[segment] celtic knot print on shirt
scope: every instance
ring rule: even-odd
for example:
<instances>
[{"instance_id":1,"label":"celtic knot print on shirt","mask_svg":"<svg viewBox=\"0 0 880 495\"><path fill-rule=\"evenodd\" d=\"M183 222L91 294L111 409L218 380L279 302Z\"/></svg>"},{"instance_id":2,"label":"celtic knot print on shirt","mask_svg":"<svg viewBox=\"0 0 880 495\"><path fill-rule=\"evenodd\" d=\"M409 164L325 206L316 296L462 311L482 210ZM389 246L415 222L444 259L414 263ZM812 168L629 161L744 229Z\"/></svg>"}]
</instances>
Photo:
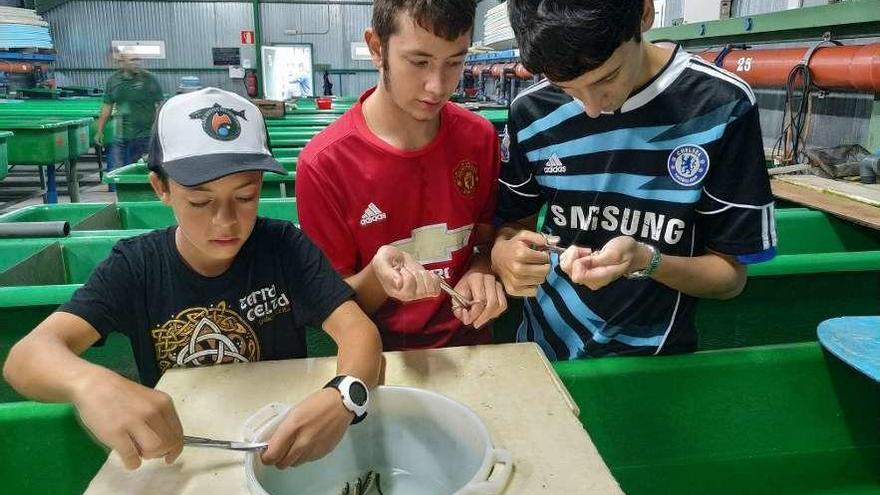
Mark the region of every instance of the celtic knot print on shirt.
<instances>
[{"instance_id":1,"label":"celtic knot print on shirt","mask_svg":"<svg viewBox=\"0 0 880 495\"><path fill-rule=\"evenodd\" d=\"M162 373L173 367L196 367L219 364L256 361L260 360L260 344L255 332L237 313L228 309L225 302L221 302L215 306L190 308L184 310L161 326L151 331L156 351L157 363Z\"/></svg>"}]
</instances>

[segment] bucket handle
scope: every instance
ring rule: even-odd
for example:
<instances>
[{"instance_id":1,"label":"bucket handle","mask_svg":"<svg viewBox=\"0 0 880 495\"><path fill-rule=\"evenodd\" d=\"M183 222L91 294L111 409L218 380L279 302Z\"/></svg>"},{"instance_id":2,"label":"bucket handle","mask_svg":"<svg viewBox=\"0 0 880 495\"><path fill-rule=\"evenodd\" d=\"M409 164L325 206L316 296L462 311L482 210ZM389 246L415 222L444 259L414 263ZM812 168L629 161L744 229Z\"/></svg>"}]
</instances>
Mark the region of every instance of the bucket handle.
<instances>
[{"instance_id":1,"label":"bucket handle","mask_svg":"<svg viewBox=\"0 0 880 495\"><path fill-rule=\"evenodd\" d=\"M278 402L265 405L246 420L243 427L243 438L248 441L257 441L259 434L269 428L275 428L286 415L290 408L290 406Z\"/></svg>"},{"instance_id":2,"label":"bucket handle","mask_svg":"<svg viewBox=\"0 0 880 495\"><path fill-rule=\"evenodd\" d=\"M495 495L500 494L507 484L513 471L513 462L512 455L508 450L495 448L492 452L493 465L501 464L502 468L493 468L490 472L488 480L473 482L470 483L457 492L456 495Z\"/></svg>"}]
</instances>

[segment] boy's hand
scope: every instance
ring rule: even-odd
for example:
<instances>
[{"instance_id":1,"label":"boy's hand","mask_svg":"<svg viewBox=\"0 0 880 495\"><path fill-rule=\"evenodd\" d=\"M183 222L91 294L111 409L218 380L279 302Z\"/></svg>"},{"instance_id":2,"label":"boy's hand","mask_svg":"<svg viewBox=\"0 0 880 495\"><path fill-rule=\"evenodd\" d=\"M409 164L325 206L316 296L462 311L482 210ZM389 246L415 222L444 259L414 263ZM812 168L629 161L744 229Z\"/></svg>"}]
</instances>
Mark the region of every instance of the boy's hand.
<instances>
[{"instance_id":1,"label":"boy's hand","mask_svg":"<svg viewBox=\"0 0 880 495\"><path fill-rule=\"evenodd\" d=\"M546 245L545 238L539 233L523 230L509 239L497 238L493 246L491 255L493 271L499 276L507 293L513 296L535 296L539 285L544 282L550 270L550 259L548 253L532 249L532 246L542 247Z\"/></svg>"},{"instance_id":2,"label":"boy's hand","mask_svg":"<svg viewBox=\"0 0 880 495\"><path fill-rule=\"evenodd\" d=\"M462 296L473 301L473 305L466 309L456 303L455 299L452 299L453 311L456 317L466 325L471 325L475 328L479 328L500 315L507 309L507 302L503 287L494 275L482 273L478 271L470 271L461 278L455 288Z\"/></svg>"},{"instance_id":3,"label":"boy's hand","mask_svg":"<svg viewBox=\"0 0 880 495\"><path fill-rule=\"evenodd\" d=\"M438 296L440 292L440 277L436 274L427 270L415 260L413 256L393 246L385 245L378 250L372 261L374 272L387 295L392 298L405 302L434 297Z\"/></svg>"},{"instance_id":4,"label":"boy's hand","mask_svg":"<svg viewBox=\"0 0 880 495\"><path fill-rule=\"evenodd\" d=\"M650 259L650 255L641 251L639 243L629 236L618 236L607 243L601 250L594 252L587 248L571 246L560 256L560 266L573 282L586 286L592 290L599 290L626 274L644 268Z\"/></svg>"},{"instance_id":5,"label":"boy's hand","mask_svg":"<svg viewBox=\"0 0 880 495\"><path fill-rule=\"evenodd\" d=\"M143 386L106 370L101 370L81 383L74 396L73 402L83 423L102 443L118 453L127 469L137 469L141 464L141 460L164 457L166 463L172 464L183 450L183 438L182 427L171 398L166 393Z\"/></svg>"},{"instance_id":6,"label":"boy's hand","mask_svg":"<svg viewBox=\"0 0 880 495\"><path fill-rule=\"evenodd\" d=\"M261 461L267 465L273 465L281 469L319 459L328 454L340 441L355 415L344 406L338 390L329 388L314 392L292 409L267 442L270 446L261 456Z\"/></svg>"}]
</instances>

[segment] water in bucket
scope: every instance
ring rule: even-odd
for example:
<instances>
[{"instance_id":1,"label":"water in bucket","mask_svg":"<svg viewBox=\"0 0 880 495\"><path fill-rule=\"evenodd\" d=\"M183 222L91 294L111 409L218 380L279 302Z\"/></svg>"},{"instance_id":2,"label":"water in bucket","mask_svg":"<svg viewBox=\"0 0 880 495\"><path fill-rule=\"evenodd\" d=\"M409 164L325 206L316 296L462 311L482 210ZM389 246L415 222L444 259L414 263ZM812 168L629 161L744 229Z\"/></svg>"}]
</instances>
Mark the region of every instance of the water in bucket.
<instances>
[{"instance_id":1,"label":"water in bucket","mask_svg":"<svg viewBox=\"0 0 880 495\"><path fill-rule=\"evenodd\" d=\"M383 495L403 495L407 494L432 495L451 495L455 490L439 478L422 475L416 475L398 468L380 468L374 469L379 475L379 482ZM293 494L324 495L341 495L347 479L351 487L350 495L355 495L355 486L357 478L365 476L365 472L350 471L343 473L337 473L331 479L327 478L314 480L308 484L292 487L285 483L280 483L281 486L275 486L266 479L263 483L263 488L272 495ZM375 495L379 493L375 488L366 493L370 495Z\"/></svg>"},{"instance_id":2,"label":"water in bucket","mask_svg":"<svg viewBox=\"0 0 880 495\"><path fill-rule=\"evenodd\" d=\"M269 495L340 495L347 482L354 485L370 471L378 472L383 495L451 495L482 475L480 471L492 448L488 435L478 417L458 403L442 396L424 391L399 387L381 387L373 393L371 410L365 421L349 428L337 447L323 459L286 470L279 470L252 460L253 478ZM379 491L373 490L367 494L374 495Z\"/></svg>"}]
</instances>

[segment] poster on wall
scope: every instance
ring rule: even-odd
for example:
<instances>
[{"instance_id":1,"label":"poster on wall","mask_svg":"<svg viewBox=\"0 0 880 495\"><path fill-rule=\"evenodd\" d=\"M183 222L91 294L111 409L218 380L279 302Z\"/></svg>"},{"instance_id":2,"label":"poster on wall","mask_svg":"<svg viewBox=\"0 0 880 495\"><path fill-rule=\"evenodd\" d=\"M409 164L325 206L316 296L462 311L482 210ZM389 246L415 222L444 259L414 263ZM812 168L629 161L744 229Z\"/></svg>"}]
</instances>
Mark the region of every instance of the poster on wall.
<instances>
[{"instance_id":1,"label":"poster on wall","mask_svg":"<svg viewBox=\"0 0 880 495\"><path fill-rule=\"evenodd\" d=\"M312 49L311 45L286 45L282 46L263 46L261 56L262 61L264 94L267 99L278 100L285 100L313 96L313 78Z\"/></svg>"}]
</instances>

